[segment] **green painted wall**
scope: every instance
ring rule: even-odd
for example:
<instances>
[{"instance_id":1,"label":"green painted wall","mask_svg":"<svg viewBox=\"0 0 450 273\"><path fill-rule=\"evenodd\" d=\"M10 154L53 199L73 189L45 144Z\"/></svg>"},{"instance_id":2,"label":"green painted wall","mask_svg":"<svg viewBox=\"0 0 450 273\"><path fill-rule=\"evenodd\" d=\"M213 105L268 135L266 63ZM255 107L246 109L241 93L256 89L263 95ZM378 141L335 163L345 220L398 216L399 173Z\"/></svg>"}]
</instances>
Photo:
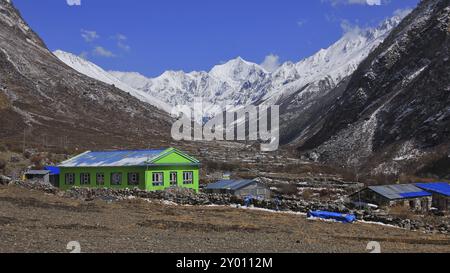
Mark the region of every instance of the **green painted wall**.
<instances>
[{"instance_id":1,"label":"green painted wall","mask_svg":"<svg viewBox=\"0 0 450 273\"><path fill-rule=\"evenodd\" d=\"M170 172L177 172L177 185L180 187L192 189L198 192L199 190L199 167L180 166L176 167L168 166L166 167L157 167L151 168L146 172L145 181L145 190L150 191L163 190L170 187ZM164 186L153 186L153 173L163 173L164 182ZM193 184L185 185L183 182L183 172L193 172Z\"/></svg>"},{"instance_id":2,"label":"green painted wall","mask_svg":"<svg viewBox=\"0 0 450 273\"><path fill-rule=\"evenodd\" d=\"M145 175L146 167L85 167L81 167L79 168L60 168L60 188L64 190L70 189L72 187L80 187L103 188L112 188L117 189L134 188L145 189ZM135 173L139 173L139 186L132 186L128 185L128 173ZM121 185L111 185L111 173L122 173L122 181ZM81 185L80 180L80 175L83 173L90 173L90 185ZM65 177L67 173L71 173L75 174L75 185L66 185ZM97 173L105 173L105 185L101 186L96 184L96 177Z\"/></svg>"},{"instance_id":3,"label":"green painted wall","mask_svg":"<svg viewBox=\"0 0 450 273\"><path fill-rule=\"evenodd\" d=\"M163 167L102 167L94 168L96 167L84 168L60 168L60 189L65 190L75 187L104 188L120 189L133 188L138 188L143 190L152 191L163 190L170 187L170 172L177 172L177 186L192 189L198 192L199 190L199 167L168 166ZM164 173L164 186L155 187L152 180L153 176L153 173ZM128 173L139 173L139 186L131 185L128 184ZM121 185L111 185L111 173L122 173L122 181ZM193 179L194 183L189 185L183 185L183 172L193 172ZM67 185L65 180L66 174L71 173L75 174L75 185ZM90 174L90 185L81 185L81 174L88 173ZM96 180L97 173L103 173L105 176L105 185L97 185Z\"/></svg>"}]
</instances>

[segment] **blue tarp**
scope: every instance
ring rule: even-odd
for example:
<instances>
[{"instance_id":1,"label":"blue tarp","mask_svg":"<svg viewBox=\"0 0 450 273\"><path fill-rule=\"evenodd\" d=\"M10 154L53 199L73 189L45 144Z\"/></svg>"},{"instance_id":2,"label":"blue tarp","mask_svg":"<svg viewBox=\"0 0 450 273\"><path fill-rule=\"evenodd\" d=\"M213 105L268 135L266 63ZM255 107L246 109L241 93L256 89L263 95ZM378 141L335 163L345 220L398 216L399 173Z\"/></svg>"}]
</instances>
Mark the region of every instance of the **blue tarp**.
<instances>
[{"instance_id":1,"label":"blue tarp","mask_svg":"<svg viewBox=\"0 0 450 273\"><path fill-rule=\"evenodd\" d=\"M450 196L450 184L448 183L442 182L439 182L435 183L420 183L416 184L416 186L426 191L428 191L436 193L447 196Z\"/></svg>"},{"instance_id":2,"label":"blue tarp","mask_svg":"<svg viewBox=\"0 0 450 273\"><path fill-rule=\"evenodd\" d=\"M339 222L346 223L352 223L356 221L357 219L355 215L330 212L324 211L310 211L308 214L308 218L317 218L329 220L335 220Z\"/></svg>"},{"instance_id":3,"label":"blue tarp","mask_svg":"<svg viewBox=\"0 0 450 273\"><path fill-rule=\"evenodd\" d=\"M60 170L59 167L51 166L48 166L44 167L45 170L50 171L50 175L58 175L60 174Z\"/></svg>"}]
</instances>

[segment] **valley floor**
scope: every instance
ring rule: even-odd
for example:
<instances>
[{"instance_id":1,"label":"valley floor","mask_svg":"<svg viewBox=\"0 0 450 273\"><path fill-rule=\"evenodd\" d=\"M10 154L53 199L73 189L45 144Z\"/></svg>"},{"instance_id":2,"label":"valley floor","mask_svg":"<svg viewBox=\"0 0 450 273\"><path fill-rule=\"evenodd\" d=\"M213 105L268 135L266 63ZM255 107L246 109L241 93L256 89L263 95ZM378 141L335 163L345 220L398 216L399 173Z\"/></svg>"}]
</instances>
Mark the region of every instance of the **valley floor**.
<instances>
[{"instance_id":1,"label":"valley floor","mask_svg":"<svg viewBox=\"0 0 450 273\"><path fill-rule=\"evenodd\" d=\"M140 200L133 200L111 203L100 201L86 202L68 199L11 186L0 186L0 252L70 252L65 248L70 241L79 241L82 252L236 252L367 252L366 247L369 241L380 241L383 252L450 252L450 236L440 235L429 235L383 226L359 223L351 225L307 220L305 216L289 214L219 207L187 207Z\"/></svg>"}]
</instances>

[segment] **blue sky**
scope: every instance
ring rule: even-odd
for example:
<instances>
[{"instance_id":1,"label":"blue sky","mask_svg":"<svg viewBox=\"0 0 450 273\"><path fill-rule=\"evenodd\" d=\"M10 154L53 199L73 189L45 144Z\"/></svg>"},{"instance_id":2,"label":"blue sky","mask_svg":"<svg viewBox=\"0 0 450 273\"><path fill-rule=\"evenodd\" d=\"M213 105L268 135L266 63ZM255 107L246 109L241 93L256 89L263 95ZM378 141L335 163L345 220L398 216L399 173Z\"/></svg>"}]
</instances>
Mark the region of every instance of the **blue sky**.
<instances>
[{"instance_id":1,"label":"blue sky","mask_svg":"<svg viewBox=\"0 0 450 273\"><path fill-rule=\"evenodd\" d=\"M94 0L12 0L25 19L43 39L51 50L61 49L78 55L82 55L107 70L136 71L148 76L156 76L167 70L208 70L213 66L238 56L256 63L261 63L271 54L278 57L272 61L298 61L331 44L343 35L342 23L347 22L354 26L367 27L374 26L384 19L390 17L397 11L415 7L419 1L415 0L237 0Z\"/></svg>"}]
</instances>

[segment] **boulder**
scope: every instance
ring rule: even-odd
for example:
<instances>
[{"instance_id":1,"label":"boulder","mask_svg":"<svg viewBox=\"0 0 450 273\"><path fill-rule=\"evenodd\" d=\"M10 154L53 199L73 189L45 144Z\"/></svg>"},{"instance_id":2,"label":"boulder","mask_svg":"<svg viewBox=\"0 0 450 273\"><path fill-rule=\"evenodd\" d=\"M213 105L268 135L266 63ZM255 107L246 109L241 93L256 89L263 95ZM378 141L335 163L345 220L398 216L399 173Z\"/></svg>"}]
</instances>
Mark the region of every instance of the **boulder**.
<instances>
[{"instance_id":1,"label":"boulder","mask_svg":"<svg viewBox=\"0 0 450 273\"><path fill-rule=\"evenodd\" d=\"M0 175L0 185L8 185L12 180L11 178L3 175Z\"/></svg>"}]
</instances>

